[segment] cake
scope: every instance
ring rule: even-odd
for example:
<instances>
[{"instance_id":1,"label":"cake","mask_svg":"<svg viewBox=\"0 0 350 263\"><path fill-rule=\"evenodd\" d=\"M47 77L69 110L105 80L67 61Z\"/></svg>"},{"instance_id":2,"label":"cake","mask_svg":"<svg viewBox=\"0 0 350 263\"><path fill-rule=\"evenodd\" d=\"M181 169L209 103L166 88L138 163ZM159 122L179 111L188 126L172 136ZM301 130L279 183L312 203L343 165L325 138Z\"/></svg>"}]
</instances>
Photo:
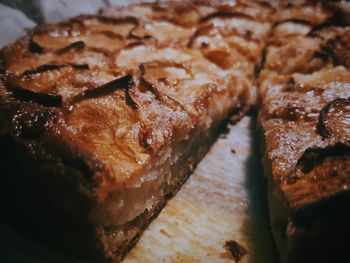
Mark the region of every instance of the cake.
<instances>
[{"instance_id":1,"label":"cake","mask_svg":"<svg viewBox=\"0 0 350 263\"><path fill-rule=\"evenodd\" d=\"M345 257L350 234L348 205L349 201L350 171L350 8L347 2L307 1L236 1L181 1L133 4L125 7L104 9L95 15L84 15L56 24L41 25L29 31L26 36L3 48L0 52L0 190L1 221L27 236L59 251L78 258L104 262L120 262L137 241L144 230L170 198L177 192L220 133L229 117L234 123L252 108L257 109L263 149L263 162L267 179L271 225L281 262L339 262Z\"/></svg>"},{"instance_id":2,"label":"cake","mask_svg":"<svg viewBox=\"0 0 350 263\"><path fill-rule=\"evenodd\" d=\"M268 179L268 190L271 225L282 262L343 262L346 257L349 240L349 213L346 205L349 201L350 163L350 94L349 47L350 33L349 6L334 5L327 3L296 3L278 11L266 50L265 63L259 78L259 96L260 106L259 121L263 132L265 173Z\"/></svg>"},{"instance_id":3,"label":"cake","mask_svg":"<svg viewBox=\"0 0 350 263\"><path fill-rule=\"evenodd\" d=\"M269 31L269 22L253 20L251 12L256 12L258 5L195 4L170 2L162 4L137 4L115 10L106 10L96 15L85 15L57 24L41 25L28 32L26 36L1 50L0 124L1 166L4 172L1 176L1 220L21 233L60 251L81 258L118 263L133 246L145 228L169 199L177 191L220 133L221 129L233 113L237 120L256 102L255 70L260 63L262 48ZM267 15L271 8L263 7Z\"/></svg>"}]
</instances>

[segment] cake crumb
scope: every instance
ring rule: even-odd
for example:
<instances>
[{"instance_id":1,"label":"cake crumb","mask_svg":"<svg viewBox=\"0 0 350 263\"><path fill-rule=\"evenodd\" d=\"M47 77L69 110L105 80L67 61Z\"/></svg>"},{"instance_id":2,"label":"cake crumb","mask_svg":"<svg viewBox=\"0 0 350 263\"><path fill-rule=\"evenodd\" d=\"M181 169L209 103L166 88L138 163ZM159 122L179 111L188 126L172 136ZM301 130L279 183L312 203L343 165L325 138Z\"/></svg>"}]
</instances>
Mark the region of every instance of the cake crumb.
<instances>
[{"instance_id":1,"label":"cake crumb","mask_svg":"<svg viewBox=\"0 0 350 263\"><path fill-rule=\"evenodd\" d=\"M231 153L234 154L236 153L236 150L233 148L231 148Z\"/></svg>"},{"instance_id":2,"label":"cake crumb","mask_svg":"<svg viewBox=\"0 0 350 263\"><path fill-rule=\"evenodd\" d=\"M236 241L235 240L225 241L225 246L224 246L232 255L235 261L238 262L246 255L248 251Z\"/></svg>"}]
</instances>

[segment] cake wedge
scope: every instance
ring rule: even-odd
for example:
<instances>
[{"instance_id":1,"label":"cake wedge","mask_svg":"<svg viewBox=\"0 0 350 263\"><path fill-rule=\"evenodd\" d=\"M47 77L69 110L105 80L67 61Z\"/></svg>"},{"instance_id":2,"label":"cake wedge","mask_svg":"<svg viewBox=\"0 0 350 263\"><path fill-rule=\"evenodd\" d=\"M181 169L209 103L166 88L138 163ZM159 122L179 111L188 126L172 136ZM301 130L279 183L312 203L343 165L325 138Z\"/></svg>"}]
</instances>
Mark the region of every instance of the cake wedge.
<instances>
[{"instance_id":1,"label":"cake wedge","mask_svg":"<svg viewBox=\"0 0 350 263\"><path fill-rule=\"evenodd\" d=\"M259 77L260 108L259 119L262 130L264 145L264 156L263 161L268 182L268 190L271 225L282 262L346 262L349 240L349 205L350 161L350 106L349 35L350 31L349 6L327 2L315 2L301 1L282 8L276 15L276 20L266 50L266 57L264 66Z\"/></svg>"}]
</instances>

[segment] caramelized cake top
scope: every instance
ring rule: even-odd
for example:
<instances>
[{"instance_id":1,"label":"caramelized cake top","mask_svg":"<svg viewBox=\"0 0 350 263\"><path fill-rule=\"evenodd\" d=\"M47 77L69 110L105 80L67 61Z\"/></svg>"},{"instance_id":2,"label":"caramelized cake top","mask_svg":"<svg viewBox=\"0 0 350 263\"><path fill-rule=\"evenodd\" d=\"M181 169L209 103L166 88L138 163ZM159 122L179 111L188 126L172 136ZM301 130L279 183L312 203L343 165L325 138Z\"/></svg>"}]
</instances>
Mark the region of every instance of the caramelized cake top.
<instances>
[{"instance_id":1,"label":"caramelized cake top","mask_svg":"<svg viewBox=\"0 0 350 263\"><path fill-rule=\"evenodd\" d=\"M97 15L85 15L57 24L41 25L28 32L27 36L1 50L0 134L10 134L34 155L39 155L43 158L68 158L66 164L79 159L79 168L83 174L87 174L89 184L108 189L112 187L135 186L144 180L141 176L165 155L167 147L186 141L191 131L209 128L212 122L226 114L227 107L216 98L225 98L236 112L246 111L255 100L254 81L254 70L260 62L261 52L270 27L268 20L275 8L268 4L238 2L234 4L214 3L177 3L137 4L122 8L102 11Z\"/></svg>"}]
</instances>

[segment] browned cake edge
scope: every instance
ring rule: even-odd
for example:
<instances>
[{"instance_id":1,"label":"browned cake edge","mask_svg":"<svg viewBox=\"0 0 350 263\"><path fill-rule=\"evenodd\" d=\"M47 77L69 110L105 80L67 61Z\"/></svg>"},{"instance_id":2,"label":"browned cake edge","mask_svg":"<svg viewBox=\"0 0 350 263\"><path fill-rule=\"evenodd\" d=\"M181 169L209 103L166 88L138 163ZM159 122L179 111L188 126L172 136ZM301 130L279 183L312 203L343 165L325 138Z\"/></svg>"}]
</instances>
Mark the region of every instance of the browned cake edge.
<instances>
[{"instance_id":1,"label":"browned cake edge","mask_svg":"<svg viewBox=\"0 0 350 263\"><path fill-rule=\"evenodd\" d=\"M263 128L259 124L258 131L262 156L262 161L265 177L267 181L267 192L271 229L273 235L278 256L279 262L284 263L289 263L306 262L310 263L335 262L341 262L348 257L348 245L350 241L350 211L348 208L350 201L350 191L345 189L329 197L320 198L309 204L301 206L297 208L290 208L286 198L280 190L273 178L271 163L266 153L266 142Z\"/></svg>"},{"instance_id":2,"label":"browned cake edge","mask_svg":"<svg viewBox=\"0 0 350 263\"><path fill-rule=\"evenodd\" d=\"M350 212L348 208L350 201L350 191L346 190L339 192L333 196L325 198L321 198L312 204L306 205L294 210L289 209L285 199L275 186L273 181L269 162L263 158L264 172L268 182L267 189L271 227L280 263L287 263L306 262L310 263L335 262L341 262L348 257L348 249L347 245L350 241L350 230L349 226L350 218Z\"/></svg>"}]
</instances>

